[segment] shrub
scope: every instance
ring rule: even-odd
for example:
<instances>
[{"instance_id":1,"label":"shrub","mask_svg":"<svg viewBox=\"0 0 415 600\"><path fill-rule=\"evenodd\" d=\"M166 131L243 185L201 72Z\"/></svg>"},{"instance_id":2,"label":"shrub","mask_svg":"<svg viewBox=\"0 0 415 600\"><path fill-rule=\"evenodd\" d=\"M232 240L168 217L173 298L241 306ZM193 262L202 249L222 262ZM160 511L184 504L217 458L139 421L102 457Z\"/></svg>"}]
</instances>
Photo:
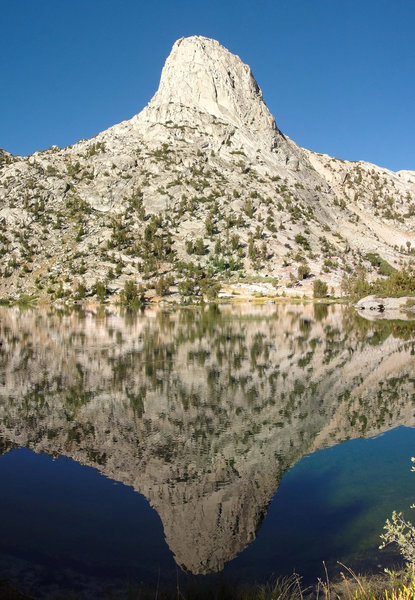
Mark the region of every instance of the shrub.
<instances>
[{"instance_id":1,"label":"shrub","mask_svg":"<svg viewBox=\"0 0 415 600\"><path fill-rule=\"evenodd\" d=\"M309 250L310 248L309 242L307 238L301 234L297 234L295 237L295 242L300 245L303 246L304 249Z\"/></svg>"},{"instance_id":2,"label":"shrub","mask_svg":"<svg viewBox=\"0 0 415 600\"><path fill-rule=\"evenodd\" d=\"M252 237L250 237L248 245L248 255L250 259L254 262L258 259L259 255L259 251L255 245L254 241Z\"/></svg>"},{"instance_id":3,"label":"shrub","mask_svg":"<svg viewBox=\"0 0 415 600\"><path fill-rule=\"evenodd\" d=\"M170 285L174 284L173 283L173 279L170 275L166 277L162 277L156 282L155 287L156 294L160 296L164 296L168 294L169 292Z\"/></svg>"},{"instance_id":4,"label":"shrub","mask_svg":"<svg viewBox=\"0 0 415 600\"><path fill-rule=\"evenodd\" d=\"M95 283L94 287L94 291L99 301L102 302L105 300L107 293L107 289L106 282L104 281L98 281L98 279Z\"/></svg>"},{"instance_id":5,"label":"shrub","mask_svg":"<svg viewBox=\"0 0 415 600\"><path fill-rule=\"evenodd\" d=\"M378 295L391 296L399 297L400 296L411 295L415 293L415 273L404 269L401 271L395 271L386 279L382 280L378 279L372 284L373 292Z\"/></svg>"},{"instance_id":6,"label":"shrub","mask_svg":"<svg viewBox=\"0 0 415 600\"><path fill-rule=\"evenodd\" d=\"M58 299L63 298L65 295L65 290L64 292L62 281L60 281L59 284L58 288L55 293L55 298Z\"/></svg>"},{"instance_id":7,"label":"shrub","mask_svg":"<svg viewBox=\"0 0 415 600\"><path fill-rule=\"evenodd\" d=\"M406 562L408 569L412 571L412 575L415 568L415 527L410 521L406 521L401 513L394 511L390 521L388 518L384 526L385 533L380 536L383 541L380 546L380 549L384 548L391 543L396 543L402 556ZM412 462L415 462L415 458L411 458ZM415 467L412 467L411 471L415 471ZM410 508L414 508L413 504Z\"/></svg>"},{"instance_id":8,"label":"shrub","mask_svg":"<svg viewBox=\"0 0 415 600\"><path fill-rule=\"evenodd\" d=\"M84 299L86 295L86 288L85 286L82 282L78 284L75 297L76 300Z\"/></svg>"},{"instance_id":9,"label":"shrub","mask_svg":"<svg viewBox=\"0 0 415 600\"><path fill-rule=\"evenodd\" d=\"M341 282L341 288L344 294L348 295L354 301L366 296L370 294L372 290L371 285L366 278L366 273L365 269L361 266L359 266L354 274L350 276L344 275Z\"/></svg>"},{"instance_id":10,"label":"shrub","mask_svg":"<svg viewBox=\"0 0 415 600\"><path fill-rule=\"evenodd\" d=\"M186 280L181 282L179 282L178 287L179 293L183 296L190 296L194 294L195 288L195 283L189 279Z\"/></svg>"},{"instance_id":11,"label":"shrub","mask_svg":"<svg viewBox=\"0 0 415 600\"><path fill-rule=\"evenodd\" d=\"M327 283L319 279L316 279L313 284L313 296L316 298L323 298L328 296L328 288Z\"/></svg>"},{"instance_id":12,"label":"shrub","mask_svg":"<svg viewBox=\"0 0 415 600\"><path fill-rule=\"evenodd\" d=\"M205 246L204 241L202 238L198 238L195 243L194 248L194 253L197 255L203 255L207 253L207 250Z\"/></svg>"},{"instance_id":13,"label":"shrub","mask_svg":"<svg viewBox=\"0 0 415 600\"><path fill-rule=\"evenodd\" d=\"M353 301L357 300L371 294L378 296L395 297L401 297L407 295L413 295L415 292L415 273L404 269L400 271L395 270L391 275L384 279L378 279L371 284L367 280L363 269L360 268L356 274L349 277L345 275L342 280L342 289L345 294L350 296Z\"/></svg>"},{"instance_id":14,"label":"shrub","mask_svg":"<svg viewBox=\"0 0 415 600\"><path fill-rule=\"evenodd\" d=\"M251 199L247 199L244 204L242 208L242 209L249 218L253 218L256 209L254 207Z\"/></svg>"},{"instance_id":15,"label":"shrub","mask_svg":"<svg viewBox=\"0 0 415 600\"><path fill-rule=\"evenodd\" d=\"M202 280L200 285L202 294L205 295L208 300L213 300L217 298L221 287L220 283L207 279Z\"/></svg>"},{"instance_id":16,"label":"shrub","mask_svg":"<svg viewBox=\"0 0 415 600\"><path fill-rule=\"evenodd\" d=\"M124 285L124 287L120 294L120 301L122 305L130 307L135 308L141 305L145 302L144 290L138 288L136 283L132 280L127 280Z\"/></svg>"},{"instance_id":17,"label":"shrub","mask_svg":"<svg viewBox=\"0 0 415 600\"><path fill-rule=\"evenodd\" d=\"M308 265L304 264L303 264L298 267L298 279L302 280L307 278L310 276L311 272L311 271Z\"/></svg>"},{"instance_id":18,"label":"shrub","mask_svg":"<svg viewBox=\"0 0 415 600\"><path fill-rule=\"evenodd\" d=\"M54 166L50 165L48 165L46 170L46 174L49 176L57 176L55 175L59 172L58 171Z\"/></svg>"},{"instance_id":19,"label":"shrub","mask_svg":"<svg viewBox=\"0 0 415 600\"><path fill-rule=\"evenodd\" d=\"M213 220L211 216L209 214L205 221L206 234L209 236L213 234L215 231Z\"/></svg>"},{"instance_id":20,"label":"shrub","mask_svg":"<svg viewBox=\"0 0 415 600\"><path fill-rule=\"evenodd\" d=\"M368 253L365 258L371 263L371 265L378 269L379 274L382 275L388 276L397 271L396 269L386 261L380 257L378 253Z\"/></svg>"}]
</instances>

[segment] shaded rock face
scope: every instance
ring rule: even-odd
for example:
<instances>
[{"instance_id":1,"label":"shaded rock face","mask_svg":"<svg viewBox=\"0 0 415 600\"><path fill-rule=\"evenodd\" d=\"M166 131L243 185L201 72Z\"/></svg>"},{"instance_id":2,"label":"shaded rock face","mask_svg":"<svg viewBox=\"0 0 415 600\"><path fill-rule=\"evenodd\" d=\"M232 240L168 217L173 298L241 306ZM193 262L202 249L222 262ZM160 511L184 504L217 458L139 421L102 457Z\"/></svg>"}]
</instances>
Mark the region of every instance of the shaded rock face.
<instances>
[{"instance_id":1,"label":"shaded rock face","mask_svg":"<svg viewBox=\"0 0 415 600\"><path fill-rule=\"evenodd\" d=\"M55 146L24 158L0 151L0 298L28 293L50 298L71 296L81 288L94 295L97 282L107 281L108 293L118 293L128 279L154 289L161 275L170 275L176 284L192 279L198 289L197 269L220 281L232 273L277 278L281 294L306 262L313 276L321 276L339 291L343 273L348 273L363 262L373 279L379 274L368 257L372 253L398 268L415 253L415 175L409 171L395 173L369 163L343 161L303 149L279 132L248 66L214 40L196 36L177 41L163 69L159 89L146 108L131 119L118 124L90 139L62 149Z\"/></svg>"},{"instance_id":2,"label":"shaded rock face","mask_svg":"<svg viewBox=\"0 0 415 600\"><path fill-rule=\"evenodd\" d=\"M355 437L370 436L400 425L415 425L413 377L415 354L412 324L370 323L339 309L327 313L300 306L273 308L231 308L215 311L148 312L131 321L115 315L95 317L12 310L0 310L0 335L3 342L0 354L0 452L19 445L53 455L66 455L85 465L93 466L109 477L130 486L146 496L163 521L166 540L181 567L198 575L219 571L255 538L256 532L285 471L306 453Z\"/></svg>"}]
</instances>

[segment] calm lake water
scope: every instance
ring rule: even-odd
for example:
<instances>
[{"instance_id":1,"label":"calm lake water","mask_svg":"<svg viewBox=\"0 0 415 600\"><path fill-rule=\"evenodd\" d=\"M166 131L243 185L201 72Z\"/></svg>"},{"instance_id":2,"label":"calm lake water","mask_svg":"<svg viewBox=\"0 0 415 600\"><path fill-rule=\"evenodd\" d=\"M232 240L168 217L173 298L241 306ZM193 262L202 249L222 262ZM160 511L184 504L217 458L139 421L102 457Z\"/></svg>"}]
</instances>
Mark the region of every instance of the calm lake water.
<instances>
[{"instance_id":1,"label":"calm lake water","mask_svg":"<svg viewBox=\"0 0 415 600\"><path fill-rule=\"evenodd\" d=\"M230 306L120 314L0 309L0 576L18 582L20 587L42 598L55 597L64 590L83 598L103 597L108 592L124 594L127 587L142 581L151 586L214 582L219 578L239 582L265 581L272 575L299 573L307 584L323 576L323 560L333 574L338 573L338 560L357 570L380 570L398 559L392 550L377 551L383 524L394 508L408 512L415 497L415 474L410 472L415 443L415 324L410 322L371 322L342 307L288 305Z\"/></svg>"}]
</instances>

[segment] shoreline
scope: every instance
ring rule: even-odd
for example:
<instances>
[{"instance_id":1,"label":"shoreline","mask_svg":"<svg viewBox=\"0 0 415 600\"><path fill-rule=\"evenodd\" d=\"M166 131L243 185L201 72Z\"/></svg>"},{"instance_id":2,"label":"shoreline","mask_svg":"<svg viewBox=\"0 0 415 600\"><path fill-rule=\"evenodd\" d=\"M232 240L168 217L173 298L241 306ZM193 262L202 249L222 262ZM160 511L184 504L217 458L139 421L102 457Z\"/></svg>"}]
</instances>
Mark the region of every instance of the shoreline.
<instances>
[{"instance_id":1,"label":"shoreline","mask_svg":"<svg viewBox=\"0 0 415 600\"><path fill-rule=\"evenodd\" d=\"M207 600L214 598L222 600L314 600L335 598L341 600L413 600L415 596L415 582L408 572L401 568L396 571L358 573L339 562L340 571L332 580L323 561L324 578L316 577L315 584L304 586L301 576L294 571L291 575L281 576L271 575L265 583L254 582L240 584L236 581L222 581L216 584L212 583L197 584L190 582L180 585L178 581L168 586L158 584L153 586L139 581L129 581L126 585L126 593L120 590L112 589L100 596L100 600L130 600L134 598L145 600L157 598L161 600L172 600L179 597L183 600ZM37 594L23 589L19 584L7 579L0 579L0 598L11 600L37 600ZM85 595L79 596L71 590L61 590L58 597L62 600L77 600Z\"/></svg>"}]
</instances>

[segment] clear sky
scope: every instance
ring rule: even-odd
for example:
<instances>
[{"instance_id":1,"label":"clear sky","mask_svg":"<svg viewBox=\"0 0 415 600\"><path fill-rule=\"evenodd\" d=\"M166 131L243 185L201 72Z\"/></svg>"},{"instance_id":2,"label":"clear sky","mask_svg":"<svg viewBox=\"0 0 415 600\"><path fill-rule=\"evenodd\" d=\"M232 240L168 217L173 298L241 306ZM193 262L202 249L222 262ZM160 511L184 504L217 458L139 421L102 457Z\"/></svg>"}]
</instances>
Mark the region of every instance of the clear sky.
<instances>
[{"instance_id":1,"label":"clear sky","mask_svg":"<svg viewBox=\"0 0 415 600\"><path fill-rule=\"evenodd\" d=\"M27 154L54 144L64 146L89 137L118 122L130 118L144 107L157 89L161 69L174 41L180 37L198 34L214 38L250 65L279 128L301 146L345 159L370 161L394 170L415 168L415 0L173 0L0 0L0 146L15 154Z\"/></svg>"}]
</instances>

